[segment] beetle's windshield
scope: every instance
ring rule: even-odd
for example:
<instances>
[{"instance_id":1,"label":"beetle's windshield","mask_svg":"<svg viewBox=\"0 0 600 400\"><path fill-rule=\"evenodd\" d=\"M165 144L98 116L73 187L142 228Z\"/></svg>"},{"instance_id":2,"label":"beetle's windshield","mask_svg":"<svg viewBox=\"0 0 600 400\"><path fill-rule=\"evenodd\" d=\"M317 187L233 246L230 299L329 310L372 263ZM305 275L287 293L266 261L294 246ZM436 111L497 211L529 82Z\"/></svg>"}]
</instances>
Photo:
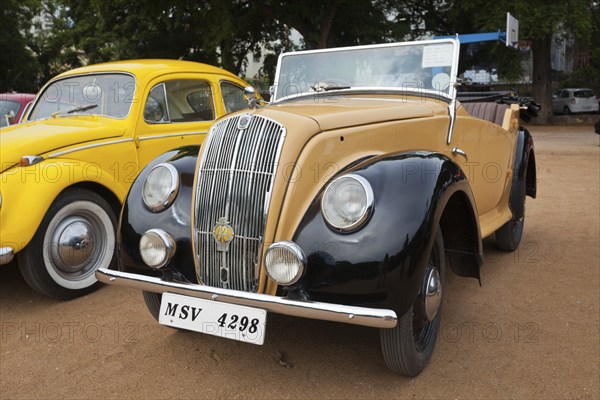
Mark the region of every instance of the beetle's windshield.
<instances>
[{"instance_id":1,"label":"beetle's windshield","mask_svg":"<svg viewBox=\"0 0 600 400\"><path fill-rule=\"evenodd\" d=\"M353 89L391 89L432 93L451 98L454 94L454 86L458 53L457 42L453 40L438 40L334 49L286 53L281 56L276 77L274 99L279 100L313 92L329 92L334 94L336 90Z\"/></svg>"},{"instance_id":2,"label":"beetle's windshield","mask_svg":"<svg viewBox=\"0 0 600 400\"><path fill-rule=\"evenodd\" d=\"M39 96L28 118L29 121L55 117L95 114L120 119L127 117L132 104L136 86L134 77L130 75L121 73L98 73L69 77L55 81L46 87Z\"/></svg>"}]
</instances>

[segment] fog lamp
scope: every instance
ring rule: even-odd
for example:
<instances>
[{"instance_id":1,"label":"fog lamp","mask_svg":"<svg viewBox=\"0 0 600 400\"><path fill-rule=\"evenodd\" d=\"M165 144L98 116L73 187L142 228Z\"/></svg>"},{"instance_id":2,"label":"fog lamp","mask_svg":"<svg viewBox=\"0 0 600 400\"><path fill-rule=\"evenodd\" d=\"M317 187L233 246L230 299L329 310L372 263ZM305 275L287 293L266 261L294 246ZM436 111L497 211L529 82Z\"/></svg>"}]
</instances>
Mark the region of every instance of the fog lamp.
<instances>
[{"instance_id":1,"label":"fog lamp","mask_svg":"<svg viewBox=\"0 0 600 400\"><path fill-rule=\"evenodd\" d=\"M165 267L175 253L175 242L171 235L160 229L151 229L143 234L140 241L139 248L141 256L145 264L154 269L159 269Z\"/></svg>"},{"instance_id":2,"label":"fog lamp","mask_svg":"<svg viewBox=\"0 0 600 400\"><path fill-rule=\"evenodd\" d=\"M282 241L272 244L268 249L265 256L265 265L267 274L272 280L281 285L288 286L293 284L299 280L303 273L306 265L306 258L301 248L293 242L289 241Z\"/></svg>"}]
</instances>

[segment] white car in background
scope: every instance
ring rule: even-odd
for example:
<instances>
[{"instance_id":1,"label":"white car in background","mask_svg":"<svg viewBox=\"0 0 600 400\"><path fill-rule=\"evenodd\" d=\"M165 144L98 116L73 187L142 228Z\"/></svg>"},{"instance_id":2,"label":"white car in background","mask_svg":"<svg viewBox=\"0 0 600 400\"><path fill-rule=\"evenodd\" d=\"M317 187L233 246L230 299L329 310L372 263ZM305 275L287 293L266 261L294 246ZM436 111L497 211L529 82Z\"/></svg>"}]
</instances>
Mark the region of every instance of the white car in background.
<instances>
[{"instance_id":1,"label":"white car in background","mask_svg":"<svg viewBox=\"0 0 600 400\"><path fill-rule=\"evenodd\" d=\"M599 105L598 100L591 89L579 88L568 88L557 91L553 95L552 104L553 112L567 115L574 113L597 113L599 110Z\"/></svg>"}]
</instances>

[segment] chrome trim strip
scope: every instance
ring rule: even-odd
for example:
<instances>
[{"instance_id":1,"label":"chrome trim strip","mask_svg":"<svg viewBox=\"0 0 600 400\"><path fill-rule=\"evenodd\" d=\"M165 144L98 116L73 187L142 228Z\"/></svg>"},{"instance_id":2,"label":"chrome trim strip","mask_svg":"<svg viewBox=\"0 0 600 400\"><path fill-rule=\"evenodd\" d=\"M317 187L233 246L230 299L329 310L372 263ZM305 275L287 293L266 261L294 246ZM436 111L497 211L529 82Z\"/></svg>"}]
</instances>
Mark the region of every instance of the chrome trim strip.
<instances>
[{"instance_id":1,"label":"chrome trim strip","mask_svg":"<svg viewBox=\"0 0 600 400\"><path fill-rule=\"evenodd\" d=\"M450 118L447 136L447 142L448 146L451 143L454 126L456 118L456 99L453 99L449 105L448 104L449 118Z\"/></svg>"},{"instance_id":2,"label":"chrome trim strip","mask_svg":"<svg viewBox=\"0 0 600 400\"><path fill-rule=\"evenodd\" d=\"M202 285L163 281L159 278L111 270L100 268L96 273L96 278L103 283L119 286L132 287L140 290L161 293L172 293L231 304L235 304L263 309L275 313L299 317L358 325L377 328L394 328L397 324L397 316L394 311L387 309L379 309L315 302L291 300L275 296L210 287Z\"/></svg>"},{"instance_id":3,"label":"chrome trim strip","mask_svg":"<svg viewBox=\"0 0 600 400\"><path fill-rule=\"evenodd\" d=\"M14 256L14 253L12 248L8 247L4 247L0 248L0 265L4 265L9 263L13 260Z\"/></svg>"},{"instance_id":4,"label":"chrome trim strip","mask_svg":"<svg viewBox=\"0 0 600 400\"><path fill-rule=\"evenodd\" d=\"M206 134L209 132L187 132L185 133L180 133L168 134L152 136L139 137L138 140L141 141L166 138L173 137L184 136L188 136Z\"/></svg>"},{"instance_id":5,"label":"chrome trim strip","mask_svg":"<svg viewBox=\"0 0 600 400\"><path fill-rule=\"evenodd\" d=\"M133 141L133 138L125 138L127 139L122 139L93 144L87 145L82 146L54 153L48 155L48 158L53 158L57 157L74 152L103 146L116 144L126 142Z\"/></svg>"}]
</instances>

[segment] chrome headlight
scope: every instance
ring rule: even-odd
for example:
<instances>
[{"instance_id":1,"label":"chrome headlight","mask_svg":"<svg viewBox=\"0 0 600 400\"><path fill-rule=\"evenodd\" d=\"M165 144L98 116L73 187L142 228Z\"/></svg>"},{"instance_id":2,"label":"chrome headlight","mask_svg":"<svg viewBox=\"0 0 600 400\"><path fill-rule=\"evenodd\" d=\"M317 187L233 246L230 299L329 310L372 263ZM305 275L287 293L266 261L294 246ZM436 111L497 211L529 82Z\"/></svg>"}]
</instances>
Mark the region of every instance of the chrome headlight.
<instances>
[{"instance_id":1,"label":"chrome headlight","mask_svg":"<svg viewBox=\"0 0 600 400\"><path fill-rule=\"evenodd\" d=\"M174 254L176 247L174 239L166 232L160 229L151 229L144 233L141 238L139 245L140 254L145 264L154 269L159 269L165 266L170 260Z\"/></svg>"},{"instance_id":2,"label":"chrome headlight","mask_svg":"<svg viewBox=\"0 0 600 400\"><path fill-rule=\"evenodd\" d=\"M372 189L368 181L361 176L354 174L346 174L332 181L325 190L322 198L321 205L322 215L329 226L339 231L348 232L358 228L368 219L373 207L374 197Z\"/></svg>"},{"instance_id":3,"label":"chrome headlight","mask_svg":"<svg viewBox=\"0 0 600 400\"><path fill-rule=\"evenodd\" d=\"M145 205L151 212L159 212L169 207L173 202L179 190L179 174L173 165L166 163L161 163L152 168L143 183L142 196Z\"/></svg>"},{"instance_id":4,"label":"chrome headlight","mask_svg":"<svg viewBox=\"0 0 600 400\"><path fill-rule=\"evenodd\" d=\"M306 258L304 253L298 245L290 241L282 241L271 244L268 249L265 256L265 263L266 271L270 278L279 284L284 285L290 285L298 281L303 274L306 264Z\"/></svg>"}]
</instances>

